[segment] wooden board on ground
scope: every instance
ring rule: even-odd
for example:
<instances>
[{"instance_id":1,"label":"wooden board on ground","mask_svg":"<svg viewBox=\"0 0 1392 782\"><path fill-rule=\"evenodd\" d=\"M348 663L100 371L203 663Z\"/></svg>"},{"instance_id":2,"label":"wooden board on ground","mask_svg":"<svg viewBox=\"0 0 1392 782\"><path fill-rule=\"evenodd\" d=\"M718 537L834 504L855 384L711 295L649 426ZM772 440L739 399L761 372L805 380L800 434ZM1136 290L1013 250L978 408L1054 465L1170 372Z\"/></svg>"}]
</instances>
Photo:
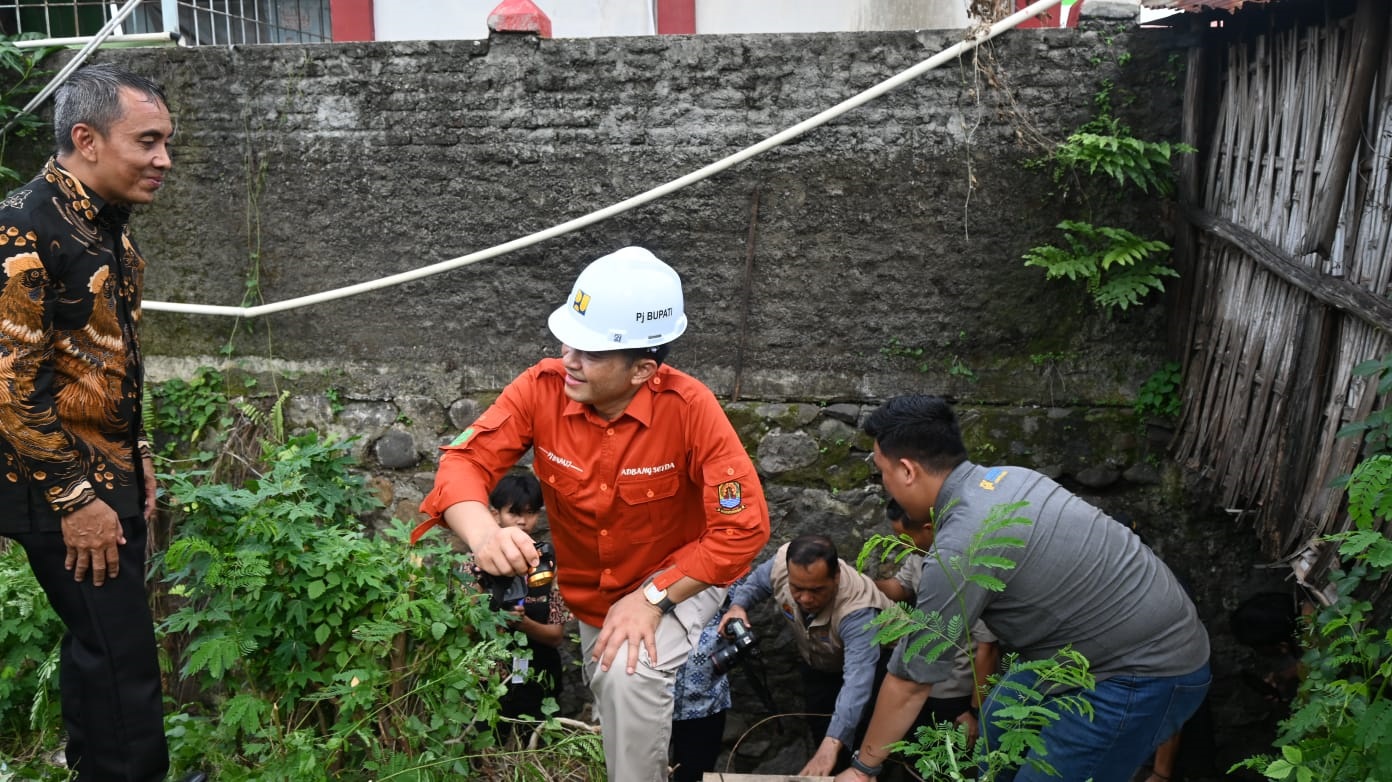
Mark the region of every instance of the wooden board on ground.
<instances>
[{"instance_id":1,"label":"wooden board on ground","mask_svg":"<svg viewBox=\"0 0 1392 782\"><path fill-rule=\"evenodd\" d=\"M757 774L722 773L709 771L704 773L703 782L832 782L833 777L827 776L770 775Z\"/></svg>"}]
</instances>

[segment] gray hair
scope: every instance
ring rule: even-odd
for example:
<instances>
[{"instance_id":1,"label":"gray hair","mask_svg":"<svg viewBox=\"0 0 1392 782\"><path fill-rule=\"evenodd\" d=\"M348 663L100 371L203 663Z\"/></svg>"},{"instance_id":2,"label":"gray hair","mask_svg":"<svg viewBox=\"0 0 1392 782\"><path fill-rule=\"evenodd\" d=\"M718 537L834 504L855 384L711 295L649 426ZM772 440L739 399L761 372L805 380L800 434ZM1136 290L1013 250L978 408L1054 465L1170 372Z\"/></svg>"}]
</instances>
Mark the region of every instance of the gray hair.
<instances>
[{"instance_id":1,"label":"gray hair","mask_svg":"<svg viewBox=\"0 0 1392 782\"><path fill-rule=\"evenodd\" d=\"M54 133L58 154L73 153L72 129L78 124L86 124L104 136L121 117L120 92L122 88L129 88L167 107L168 103L161 87L150 79L110 63L88 65L73 72L55 93L54 116Z\"/></svg>"}]
</instances>

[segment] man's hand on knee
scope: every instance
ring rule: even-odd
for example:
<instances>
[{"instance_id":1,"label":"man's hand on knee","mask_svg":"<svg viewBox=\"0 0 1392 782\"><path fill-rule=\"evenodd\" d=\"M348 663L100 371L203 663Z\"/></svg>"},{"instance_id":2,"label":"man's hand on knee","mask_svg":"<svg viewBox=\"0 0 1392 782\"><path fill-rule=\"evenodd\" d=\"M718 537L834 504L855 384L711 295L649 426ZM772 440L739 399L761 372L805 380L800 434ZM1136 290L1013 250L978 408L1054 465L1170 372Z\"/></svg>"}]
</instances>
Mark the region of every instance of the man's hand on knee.
<instances>
[{"instance_id":1,"label":"man's hand on knee","mask_svg":"<svg viewBox=\"0 0 1392 782\"><path fill-rule=\"evenodd\" d=\"M646 649L652 665L658 664L656 652L656 631L663 615L662 610L648 601L639 590L625 596L610 607L592 653L592 659L598 662L601 670L608 671L621 647L628 643L626 673L633 674L637 668L640 647Z\"/></svg>"}]
</instances>

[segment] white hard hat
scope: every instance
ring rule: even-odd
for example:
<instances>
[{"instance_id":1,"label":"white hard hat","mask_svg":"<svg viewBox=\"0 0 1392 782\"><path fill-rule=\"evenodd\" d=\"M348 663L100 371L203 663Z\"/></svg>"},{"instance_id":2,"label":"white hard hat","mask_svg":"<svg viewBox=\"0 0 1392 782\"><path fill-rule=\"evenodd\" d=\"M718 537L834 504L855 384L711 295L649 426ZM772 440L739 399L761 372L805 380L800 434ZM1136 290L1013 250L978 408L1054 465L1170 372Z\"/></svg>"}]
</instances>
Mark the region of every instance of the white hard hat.
<instances>
[{"instance_id":1,"label":"white hard hat","mask_svg":"<svg viewBox=\"0 0 1392 782\"><path fill-rule=\"evenodd\" d=\"M596 352L658 346L676 340L687 327L680 277L672 268L644 248L626 247L592 262L577 276L569 301L550 314L548 325L554 337L573 349Z\"/></svg>"}]
</instances>

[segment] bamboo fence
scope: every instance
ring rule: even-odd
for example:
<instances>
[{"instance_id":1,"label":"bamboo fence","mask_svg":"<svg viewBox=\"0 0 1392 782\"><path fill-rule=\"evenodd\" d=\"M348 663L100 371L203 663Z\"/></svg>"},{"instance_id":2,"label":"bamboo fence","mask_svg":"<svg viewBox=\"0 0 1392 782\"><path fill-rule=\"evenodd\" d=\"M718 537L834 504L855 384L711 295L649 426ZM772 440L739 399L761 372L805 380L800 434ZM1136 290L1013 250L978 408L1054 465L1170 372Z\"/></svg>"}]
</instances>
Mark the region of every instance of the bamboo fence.
<instances>
[{"instance_id":1,"label":"bamboo fence","mask_svg":"<svg viewBox=\"0 0 1392 782\"><path fill-rule=\"evenodd\" d=\"M1204 162L1181 171L1185 216L1196 235L1181 237L1179 245L1192 247L1180 324L1187 345L1184 410L1173 444L1176 458L1197 474L1226 508L1255 524L1265 555L1290 562L1311 586L1321 587L1334 555L1318 539L1350 526L1335 479L1350 472L1360 456L1360 437L1338 437L1339 430L1384 404L1371 381L1353 376L1354 366L1392 352L1392 307L1386 298L1392 283L1392 61L1387 52L1389 13L1385 0L1360 0L1354 13L1338 18L1260 13L1216 29L1203 19L1204 54L1189 59L1207 72L1189 78L1185 124Z\"/></svg>"}]
</instances>

